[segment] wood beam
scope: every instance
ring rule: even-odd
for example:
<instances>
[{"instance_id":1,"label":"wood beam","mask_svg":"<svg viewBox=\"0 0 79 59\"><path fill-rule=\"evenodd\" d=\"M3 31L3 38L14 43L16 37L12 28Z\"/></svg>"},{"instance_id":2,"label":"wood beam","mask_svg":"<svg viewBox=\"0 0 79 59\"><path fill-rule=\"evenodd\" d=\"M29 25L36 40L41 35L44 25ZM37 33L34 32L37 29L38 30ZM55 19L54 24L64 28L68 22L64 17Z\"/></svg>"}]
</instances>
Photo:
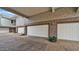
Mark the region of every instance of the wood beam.
<instances>
[{"instance_id":1,"label":"wood beam","mask_svg":"<svg viewBox=\"0 0 79 59\"><path fill-rule=\"evenodd\" d=\"M76 14L77 10L78 12L78 7L72 7L72 8Z\"/></svg>"},{"instance_id":2,"label":"wood beam","mask_svg":"<svg viewBox=\"0 0 79 59\"><path fill-rule=\"evenodd\" d=\"M52 13L54 13L56 10L62 8L60 7L50 7Z\"/></svg>"},{"instance_id":3,"label":"wood beam","mask_svg":"<svg viewBox=\"0 0 79 59\"><path fill-rule=\"evenodd\" d=\"M54 7L50 8L52 9L52 13L56 12L55 11L55 8Z\"/></svg>"}]
</instances>

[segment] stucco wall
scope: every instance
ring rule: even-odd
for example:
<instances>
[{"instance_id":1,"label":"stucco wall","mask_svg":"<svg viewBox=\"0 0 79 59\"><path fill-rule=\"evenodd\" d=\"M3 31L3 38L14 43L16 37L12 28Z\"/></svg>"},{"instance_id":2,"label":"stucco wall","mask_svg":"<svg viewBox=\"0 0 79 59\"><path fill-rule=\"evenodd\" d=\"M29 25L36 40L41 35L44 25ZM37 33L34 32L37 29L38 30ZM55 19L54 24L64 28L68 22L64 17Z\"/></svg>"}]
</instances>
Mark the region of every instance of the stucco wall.
<instances>
[{"instance_id":1,"label":"stucco wall","mask_svg":"<svg viewBox=\"0 0 79 59\"><path fill-rule=\"evenodd\" d=\"M23 18L25 17L18 16L16 19L16 26L23 26L27 24L29 24L30 19L29 21L28 18Z\"/></svg>"},{"instance_id":2,"label":"stucco wall","mask_svg":"<svg viewBox=\"0 0 79 59\"><path fill-rule=\"evenodd\" d=\"M1 18L1 26L11 26L12 25L10 20L8 20L5 18Z\"/></svg>"}]
</instances>

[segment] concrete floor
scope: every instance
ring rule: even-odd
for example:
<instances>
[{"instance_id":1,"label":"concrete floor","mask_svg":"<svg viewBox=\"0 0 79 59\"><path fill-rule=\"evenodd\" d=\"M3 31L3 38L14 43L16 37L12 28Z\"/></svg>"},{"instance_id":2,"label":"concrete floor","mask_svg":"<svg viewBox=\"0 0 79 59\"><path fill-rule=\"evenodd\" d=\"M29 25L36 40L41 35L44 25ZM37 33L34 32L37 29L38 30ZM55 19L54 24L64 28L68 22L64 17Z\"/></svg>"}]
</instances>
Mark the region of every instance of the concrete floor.
<instances>
[{"instance_id":1,"label":"concrete floor","mask_svg":"<svg viewBox=\"0 0 79 59\"><path fill-rule=\"evenodd\" d=\"M79 51L79 42L71 41L58 40L57 42L50 42L45 38L41 38L29 36L30 37L24 36L20 36L20 34L6 33L0 33L0 51Z\"/></svg>"}]
</instances>

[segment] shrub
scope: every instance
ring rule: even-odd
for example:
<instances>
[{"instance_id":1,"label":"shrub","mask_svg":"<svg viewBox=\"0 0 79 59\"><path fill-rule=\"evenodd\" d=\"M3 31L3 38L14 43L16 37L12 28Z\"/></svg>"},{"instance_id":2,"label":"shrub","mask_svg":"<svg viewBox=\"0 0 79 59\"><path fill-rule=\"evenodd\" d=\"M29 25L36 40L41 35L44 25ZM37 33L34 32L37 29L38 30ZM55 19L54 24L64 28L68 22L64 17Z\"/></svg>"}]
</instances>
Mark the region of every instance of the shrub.
<instances>
[{"instance_id":1,"label":"shrub","mask_svg":"<svg viewBox=\"0 0 79 59\"><path fill-rule=\"evenodd\" d=\"M53 36L52 37L50 36L49 35L48 40L51 42L56 42L57 41L57 37Z\"/></svg>"}]
</instances>

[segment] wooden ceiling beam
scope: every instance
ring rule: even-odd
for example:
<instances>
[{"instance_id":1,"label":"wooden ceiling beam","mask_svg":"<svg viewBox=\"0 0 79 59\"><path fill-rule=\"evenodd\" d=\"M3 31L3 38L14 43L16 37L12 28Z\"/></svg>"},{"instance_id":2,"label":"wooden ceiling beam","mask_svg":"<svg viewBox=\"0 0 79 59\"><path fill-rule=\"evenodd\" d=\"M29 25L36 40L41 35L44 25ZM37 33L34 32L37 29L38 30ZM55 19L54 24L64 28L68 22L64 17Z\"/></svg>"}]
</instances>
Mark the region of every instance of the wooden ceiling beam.
<instances>
[{"instance_id":1,"label":"wooden ceiling beam","mask_svg":"<svg viewBox=\"0 0 79 59\"><path fill-rule=\"evenodd\" d=\"M72 7L72 8L76 14L77 10L78 12L78 7Z\"/></svg>"}]
</instances>

